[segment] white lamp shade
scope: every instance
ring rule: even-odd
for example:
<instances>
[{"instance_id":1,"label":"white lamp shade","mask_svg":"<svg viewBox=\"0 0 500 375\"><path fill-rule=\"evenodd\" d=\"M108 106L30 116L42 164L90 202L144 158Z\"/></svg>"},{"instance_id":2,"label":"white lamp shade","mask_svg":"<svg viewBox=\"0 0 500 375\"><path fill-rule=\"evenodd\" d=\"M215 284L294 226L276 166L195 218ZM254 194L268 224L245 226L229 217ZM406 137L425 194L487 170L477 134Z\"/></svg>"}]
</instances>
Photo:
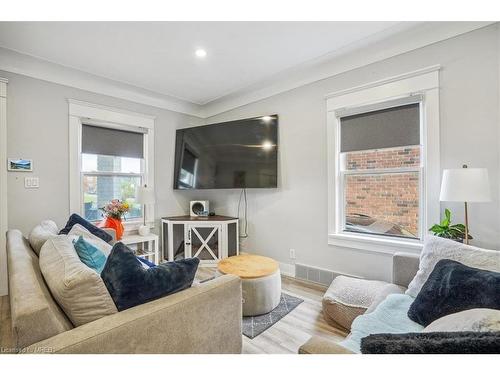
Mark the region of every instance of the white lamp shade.
<instances>
[{"instance_id":1,"label":"white lamp shade","mask_svg":"<svg viewBox=\"0 0 500 375\"><path fill-rule=\"evenodd\" d=\"M152 204L155 202L155 196L153 188L147 187L139 187L137 190L136 199L136 203L143 204L143 205Z\"/></svg>"},{"instance_id":2,"label":"white lamp shade","mask_svg":"<svg viewBox=\"0 0 500 375\"><path fill-rule=\"evenodd\" d=\"M487 168L463 168L461 169L444 169L440 194L440 201L467 202L486 202L491 201L490 186Z\"/></svg>"}]
</instances>

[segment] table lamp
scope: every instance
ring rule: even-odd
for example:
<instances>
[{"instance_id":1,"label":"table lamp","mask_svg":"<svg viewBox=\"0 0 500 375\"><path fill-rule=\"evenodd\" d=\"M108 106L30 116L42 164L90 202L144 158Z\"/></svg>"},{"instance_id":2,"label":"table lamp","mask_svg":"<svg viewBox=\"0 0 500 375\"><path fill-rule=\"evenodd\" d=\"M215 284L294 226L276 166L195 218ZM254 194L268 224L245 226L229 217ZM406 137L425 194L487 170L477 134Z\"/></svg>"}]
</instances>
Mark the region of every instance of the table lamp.
<instances>
[{"instance_id":1,"label":"table lamp","mask_svg":"<svg viewBox=\"0 0 500 375\"><path fill-rule=\"evenodd\" d=\"M444 169L443 174L440 195L440 201L460 202L464 202L465 214L465 234L464 243L469 244L468 213L468 203L473 202L487 202L491 200L488 172L487 168L469 168L464 164L462 169Z\"/></svg>"},{"instance_id":2,"label":"table lamp","mask_svg":"<svg viewBox=\"0 0 500 375\"><path fill-rule=\"evenodd\" d=\"M139 228L139 235L145 236L149 234L150 230L149 226L146 225L146 206L150 204L154 204L155 200L155 196L153 188L151 188L146 186L142 187L142 186L137 189L136 202L143 205L143 216L144 220L143 224Z\"/></svg>"}]
</instances>

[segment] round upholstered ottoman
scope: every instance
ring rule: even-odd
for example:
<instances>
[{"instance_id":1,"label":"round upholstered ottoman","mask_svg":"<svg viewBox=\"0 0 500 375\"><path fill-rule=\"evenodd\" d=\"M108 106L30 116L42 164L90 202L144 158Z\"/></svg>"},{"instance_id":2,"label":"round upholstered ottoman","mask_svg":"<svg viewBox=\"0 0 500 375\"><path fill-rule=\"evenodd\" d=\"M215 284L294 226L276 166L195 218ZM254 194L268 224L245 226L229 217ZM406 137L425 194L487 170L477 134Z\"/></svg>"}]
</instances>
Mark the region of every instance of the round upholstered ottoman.
<instances>
[{"instance_id":1,"label":"round upholstered ottoman","mask_svg":"<svg viewBox=\"0 0 500 375\"><path fill-rule=\"evenodd\" d=\"M249 254L246 254L227 258L222 260L218 264L218 271L222 274L231 274L239 276L242 281L242 304L243 316L253 316L265 314L277 307L280 301L281 295L281 280L279 266L277 262L271 258Z\"/></svg>"},{"instance_id":2,"label":"round upholstered ottoman","mask_svg":"<svg viewBox=\"0 0 500 375\"><path fill-rule=\"evenodd\" d=\"M380 294L401 293L404 291L401 287L382 281L361 279L345 276L339 276L335 278L325 294L322 301L324 319L331 325L342 328L349 331L353 320L358 316L364 314L367 310L376 300Z\"/></svg>"}]
</instances>

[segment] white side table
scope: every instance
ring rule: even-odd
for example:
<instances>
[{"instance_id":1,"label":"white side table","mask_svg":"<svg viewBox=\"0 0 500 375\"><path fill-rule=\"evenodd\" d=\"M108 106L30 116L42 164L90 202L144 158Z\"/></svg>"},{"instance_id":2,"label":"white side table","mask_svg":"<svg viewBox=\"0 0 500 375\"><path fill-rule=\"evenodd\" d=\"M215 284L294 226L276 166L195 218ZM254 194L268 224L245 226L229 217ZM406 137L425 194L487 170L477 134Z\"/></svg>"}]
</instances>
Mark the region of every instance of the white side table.
<instances>
[{"instance_id":1,"label":"white side table","mask_svg":"<svg viewBox=\"0 0 500 375\"><path fill-rule=\"evenodd\" d=\"M239 254L239 241L238 218L217 215L205 217L194 217L186 216L166 217L161 220L162 226L161 230L162 238L163 254L168 261L173 261L177 259L196 257L200 259L200 267L206 266L211 267L215 267L220 260L231 256L235 256Z\"/></svg>"},{"instance_id":2,"label":"white side table","mask_svg":"<svg viewBox=\"0 0 500 375\"><path fill-rule=\"evenodd\" d=\"M145 236L142 236L138 234L124 235L120 241L126 245L136 244L137 248L136 255L143 257L155 263L156 264L160 264L159 243L159 237L155 234L151 233Z\"/></svg>"}]
</instances>

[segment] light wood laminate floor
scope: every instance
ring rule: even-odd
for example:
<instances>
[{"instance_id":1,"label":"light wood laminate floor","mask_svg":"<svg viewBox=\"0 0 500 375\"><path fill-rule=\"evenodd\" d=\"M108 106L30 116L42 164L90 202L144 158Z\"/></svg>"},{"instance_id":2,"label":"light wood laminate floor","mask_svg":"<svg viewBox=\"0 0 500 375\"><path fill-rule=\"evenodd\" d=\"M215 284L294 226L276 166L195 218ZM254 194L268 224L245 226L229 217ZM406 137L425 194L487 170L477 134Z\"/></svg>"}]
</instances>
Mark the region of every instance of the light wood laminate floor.
<instances>
[{"instance_id":1,"label":"light wood laminate floor","mask_svg":"<svg viewBox=\"0 0 500 375\"><path fill-rule=\"evenodd\" d=\"M317 335L337 342L343 340L346 333L328 325L321 314L321 299L326 289L321 286L304 282L288 277L282 277L282 288L285 293L304 299L303 303L282 319L263 333L253 339L243 336L243 354L284 354L297 353L299 347L313 335ZM13 346L10 325L10 313L8 296L0 297L0 348L9 348ZM203 280L212 276L214 272L212 268L200 268L197 276L197 280Z\"/></svg>"}]
</instances>

